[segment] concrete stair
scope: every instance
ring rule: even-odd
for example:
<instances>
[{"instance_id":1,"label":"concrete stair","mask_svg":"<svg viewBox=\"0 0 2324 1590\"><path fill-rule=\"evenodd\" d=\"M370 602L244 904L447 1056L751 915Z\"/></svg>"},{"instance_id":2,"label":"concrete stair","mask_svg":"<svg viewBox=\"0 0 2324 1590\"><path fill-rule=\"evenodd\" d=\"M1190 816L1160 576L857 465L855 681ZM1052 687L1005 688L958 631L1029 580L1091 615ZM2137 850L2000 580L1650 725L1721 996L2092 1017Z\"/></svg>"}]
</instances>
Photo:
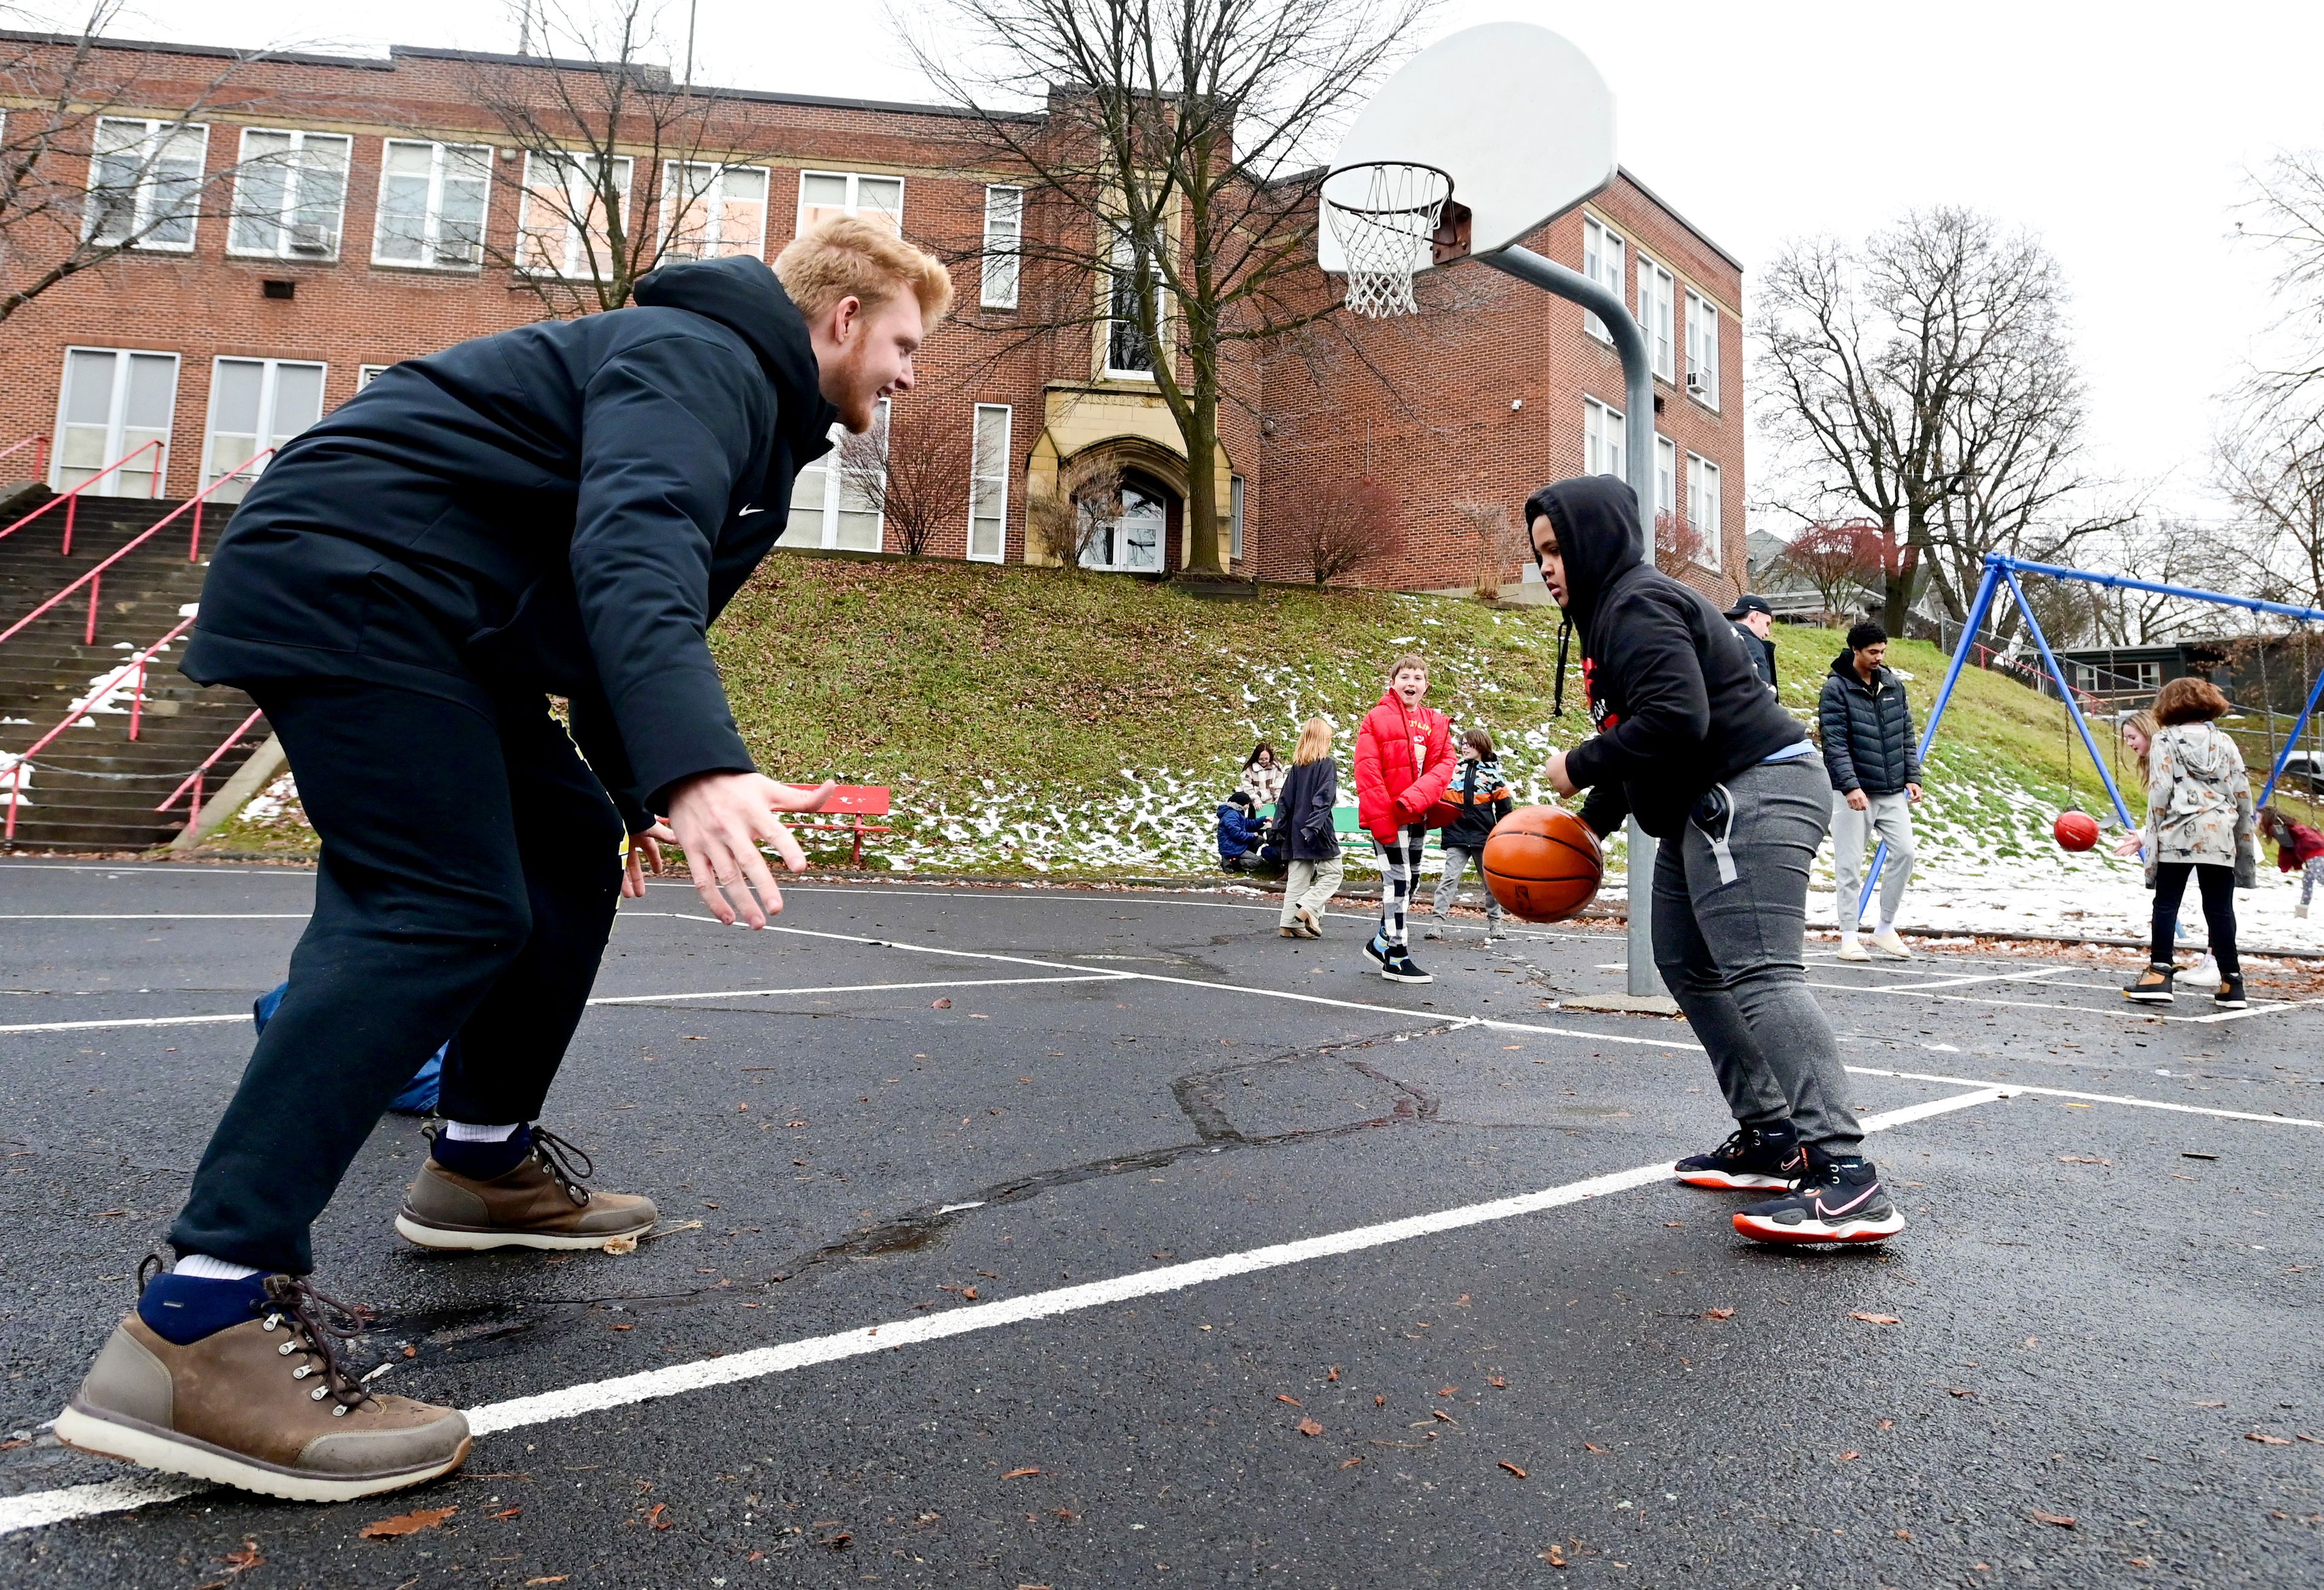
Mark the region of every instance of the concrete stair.
<instances>
[{"instance_id":1,"label":"concrete stair","mask_svg":"<svg viewBox=\"0 0 2324 1590\"><path fill-rule=\"evenodd\" d=\"M13 849L57 850L137 850L169 841L188 821L182 800L165 814L152 809L254 709L238 690L198 687L177 671L183 639L149 665L137 740L128 740L128 700L68 731L34 758L17 814ZM85 589L0 647L0 751L15 755L54 727L97 681L168 631L198 598L207 565L188 562L189 514L106 571L102 579L95 644L82 642L88 611ZM71 556L60 555L65 509L55 508L0 542L0 628L6 627L180 505L177 501L83 496L77 506ZM262 720L204 775L205 792L216 792L267 735ZM205 550L226 527L224 508L204 511ZM48 495L38 488L12 504L1 525L29 511ZM0 819L5 816L8 780L0 774Z\"/></svg>"}]
</instances>

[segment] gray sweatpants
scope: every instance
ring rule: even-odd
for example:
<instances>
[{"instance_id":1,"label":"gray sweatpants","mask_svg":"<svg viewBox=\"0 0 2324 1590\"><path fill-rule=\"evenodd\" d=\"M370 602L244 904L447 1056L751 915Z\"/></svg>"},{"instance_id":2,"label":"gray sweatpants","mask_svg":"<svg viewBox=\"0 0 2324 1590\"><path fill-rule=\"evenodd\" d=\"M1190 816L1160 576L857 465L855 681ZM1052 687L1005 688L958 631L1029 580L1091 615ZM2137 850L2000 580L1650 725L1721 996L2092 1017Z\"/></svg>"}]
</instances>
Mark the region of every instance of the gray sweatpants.
<instances>
[{"instance_id":1,"label":"gray sweatpants","mask_svg":"<svg viewBox=\"0 0 2324 1590\"><path fill-rule=\"evenodd\" d=\"M1440 879L1434 896L1434 913L1437 919L1443 920L1452 907L1458 903L1461 883L1470 866L1474 863L1482 882L1481 846L1473 849L1448 844L1443 847ZM1489 923L1499 923L1504 914L1499 902L1488 886L1483 891L1486 914Z\"/></svg>"},{"instance_id":2,"label":"gray sweatpants","mask_svg":"<svg viewBox=\"0 0 2324 1590\"><path fill-rule=\"evenodd\" d=\"M1855 932L1858 925L1858 906L1867 869L1868 839L1885 841L1889 847L1879 887L1879 922L1893 922L1914 863L1914 834L1907 792L1897 792L1868 793L1869 809L1860 813L1848 806L1845 795L1835 791L1831 795L1835 861L1837 923L1843 932Z\"/></svg>"},{"instance_id":3,"label":"gray sweatpants","mask_svg":"<svg viewBox=\"0 0 2324 1590\"><path fill-rule=\"evenodd\" d=\"M1818 758L1748 767L1725 785L1732 810L1723 832L1736 877L1725 884L1711 837L1693 820L1658 847L1653 886L1653 935L1655 963L1709 1057L1734 1117L1742 1125L1766 1126L1790 1120L1801 1140L1835 1156L1858 1153L1863 1133L1851 1107L1836 1038L1806 981L1803 954L1805 897L1811 868L1832 812L1831 786Z\"/></svg>"}]
</instances>

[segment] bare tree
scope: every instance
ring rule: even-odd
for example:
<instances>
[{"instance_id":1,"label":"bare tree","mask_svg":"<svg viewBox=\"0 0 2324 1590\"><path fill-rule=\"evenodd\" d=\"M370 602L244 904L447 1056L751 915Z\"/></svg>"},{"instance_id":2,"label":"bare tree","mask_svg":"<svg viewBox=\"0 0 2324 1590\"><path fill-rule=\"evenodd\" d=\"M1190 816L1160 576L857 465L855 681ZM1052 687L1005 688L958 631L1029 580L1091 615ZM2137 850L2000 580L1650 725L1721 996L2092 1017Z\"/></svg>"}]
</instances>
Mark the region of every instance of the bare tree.
<instances>
[{"instance_id":1,"label":"bare tree","mask_svg":"<svg viewBox=\"0 0 2324 1590\"><path fill-rule=\"evenodd\" d=\"M1846 502L1870 516L1883 534L1886 624L1901 634L1919 561L1935 545L1950 503L1978 487L1984 507L1953 506L1947 533L1956 552L1988 533L2006 533L2054 501L2076 436L2080 396L2061 333L2062 288L2055 262L2039 243L1968 209L1947 207L1910 213L1856 251L1829 239L1789 244L1763 279L1760 363L1770 427L1809 486L1811 521L1827 503ZM1961 617L1962 593L1950 571L1942 584L1947 608ZM2024 472L2042 470L2051 472L2030 486Z\"/></svg>"},{"instance_id":2,"label":"bare tree","mask_svg":"<svg viewBox=\"0 0 2324 1590\"><path fill-rule=\"evenodd\" d=\"M862 434L844 437L838 448L838 474L855 504L881 515L887 545L908 557L925 556L944 529L966 524L974 446L973 415L956 406L919 405L893 410L890 421ZM900 445L890 446L890 431L900 433Z\"/></svg>"},{"instance_id":3,"label":"bare tree","mask_svg":"<svg viewBox=\"0 0 2324 1590\"><path fill-rule=\"evenodd\" d=\"M2260 586L2267 579L2255 532L2245 526L2199 525L2173 518L2141 516L2105 528L2082 548L2082 563L2098 568L2113 568L2139 580L2238 594L2265 594ZM2028 579L2022 582L2053 646L2080 642L2118 647L2149 645L2190 636L2213 636L2241 617L2236 611L2148 592L2071 582Z\"/></svg>"},{"instance_id":4,"label":"bare tree","mask_svg":"<svg viewBox=\"0 0 2324 1590\"><path fill-rule=\"evenodd\" d=\"M487 264L508 271L553 315L569 317L627 305L638 280L664 262L760 250L769 198L762 156L734 147L744 120L721 115L728 98L720 89L674 81L662 20L669 0L525 0L528 32L543 59L478 60L468 65L469 88L476 106L521 158L493 164L493 178L519 207L512 246L482 227L466 244Z\"/></svg>"},{"instance_id":5,"label":"bare tree","mask_svg":"<svg viewBox=\"0 0 2324 1590\"><path fill-rule=\"evenodd\" d=\"M2282 313L2273 346L2248 374L2246 394L2256 412L2301 415L2311 418L2324 412L2324 150L2281 151L2251 177L2249 195L2243 207L2247 219L2237 223L2239 239L2269 249L2277 266L2272 285Z\"/></svg>"},{"instance_id":6,"label":"bare tree","mask_svg":"<svg viewBox=\"0 0 2324 1590\"><path fill-rule=\"evenodd\" d=\"M1813 589L1825 614L1835 617L1862 611L1864 593L1883 589L1885 547L1880 526L1864 519L1812 524L1793 539L1777 559L1782 567Z\"/></svg>"},{"instance_id":7,"label":"bare tree","mask_svg":"<svg viewBox=\"0 0 2324 1590\"><path fill-rule=\"evenodd\" d=\"M1050 491L1029 495L1026 508L1028 561L1037 544L1056 568L1067 571L1080 570L1084 556L1102 538L1105 526L1121 511L1124 476L1120 466L1102 457L1085 455L1062 465Z\"/></svg>"},{"instance_id":8,"label":"bare tree","mask_svg":"<svg viewBox=\"0 0 2324 1590\"><path fill-rule=\"evenodd\" d=\"M975 158L1027 174L1020 232L1002 269L1015 273L1008 312L964 311L964 317L1022 339L1087 332L1093 368L1148 374L1179 432L1197 488L1188 494L1189 574L1221 573L1223 538L1211 481L1222 404L1233 401L1234 365L1250 347L1333 314L1308 271L1321 173L1312 166L1320 135L1354 105L1432 7L1434 0L948 0L928 11L898 14L921 70L970 115Z\"/></svg>"},{"instance_id":9,"label":"bare tree","mask_svg":"<svg viewBox=\"0 0 2324 1590\"><path fill-rule=\"evenodd\" d=\"M1499 597L1515 550L1514 523L1507 505L1499 502L1466 499L1452 504L1455 519L1469 530L1475 543L1476 563L1472 577L1472 596L1489 602Z\"/></svg>"},{"instance_id":10,"label":"bare tree","mask_svg":"<svg viewBox=\"0 0 2324 1590\"><path fill-rule=\"evenodd\" d=\"M99 38L121 16L122 0L94 0L74 31L23 33L0 40L0 322L61 283L129 252L188 248L200 219L234 216L246 186L285 164L274 151L211 168L204 115L230 102L237 115L252 108L247 69L269 52L227 55L194 68L192 90L151 83L143 52L104 48ZM32 21L6 7L0 17ZM199 58L171 57L173 67Z\"/></svg>"},{"instance_id":11,"label":"bare tree","mask_svg":"<svg viewBox=\"0 0 2324 1590\"><path fill-rule=\"evenodd\" d=\"M2225 495L2260 534L2264 545L2258 552L2280 599L2324 607L2324 422L2271 410L2263 400L2246 404L2246 422L2224 434L2218 444L2215 477Z\"/></svg>"},{"instance_id":12,"label":"bare tree","mask_svg":"<svg viewBox=\"0 0 2324 1590\"><path fill-rule=\"evenodd\" d=\"M1705 568L1705 559L1711 549L1709 537L1682 511L1663 509L1655 517L1655 554L1657 569L1675 578L1682 578L1691 570Z\"/></svg>"},{"instance_id":13,"label":"bare tree","mask_svg":"<svg viewBox=\"0 0 2324 1590\"><path fill-rule=\"evenodd\" d=\"M1337 475L1327 478L1305 496L1288 539L1315 584L1321 585L1397 550L1402 544L1401 507L1391 487L1373 476Z\"/></svg>"}]
</instances>

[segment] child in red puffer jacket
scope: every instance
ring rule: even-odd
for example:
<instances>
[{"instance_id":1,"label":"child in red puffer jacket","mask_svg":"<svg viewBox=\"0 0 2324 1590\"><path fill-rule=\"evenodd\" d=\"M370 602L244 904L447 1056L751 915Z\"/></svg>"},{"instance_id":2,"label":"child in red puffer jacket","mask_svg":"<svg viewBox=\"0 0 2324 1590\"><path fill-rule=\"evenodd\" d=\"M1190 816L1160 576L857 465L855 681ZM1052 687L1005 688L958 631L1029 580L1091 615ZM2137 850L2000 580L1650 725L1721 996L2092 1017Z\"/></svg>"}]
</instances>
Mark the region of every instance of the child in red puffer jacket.
<instances>
[{"instance_id":1,"label":"child in red puffer jacket","mask_svg":"<svg viewBox=\"0 0 2324 1590\"><path fill-rule=\"evenodd\" d=\"M2304 919L2309 914L2311 896L2320 876L2324 878L2324 833L2310 826L2294 823L2271 806L2262 808L2255 817L2260 836L2278 843L2278 869L2286 873L2296 871L2302 873L2301 895L2295 914Z\"/></svg>"},{"instance_id":2,"label":"child in red puffer jacket","mask_svg":"<svg viewBox=\"0 0 2324 1590\"><path fill-rule=\"evenodd\" d=\"M1427 834L1426 814L1443 796L1457 765L1446 715L1422 705L1428 685L1428 666L1419 656L1406 653L1391 665L1388 689L1358 730L1353 762L1360 822L1379 844L1384 862L1380 927L1364 950L1389 980L1426 984L1434 979L1412 961L1406 943L1406 916Z\"/></svg>"}]
</instances>

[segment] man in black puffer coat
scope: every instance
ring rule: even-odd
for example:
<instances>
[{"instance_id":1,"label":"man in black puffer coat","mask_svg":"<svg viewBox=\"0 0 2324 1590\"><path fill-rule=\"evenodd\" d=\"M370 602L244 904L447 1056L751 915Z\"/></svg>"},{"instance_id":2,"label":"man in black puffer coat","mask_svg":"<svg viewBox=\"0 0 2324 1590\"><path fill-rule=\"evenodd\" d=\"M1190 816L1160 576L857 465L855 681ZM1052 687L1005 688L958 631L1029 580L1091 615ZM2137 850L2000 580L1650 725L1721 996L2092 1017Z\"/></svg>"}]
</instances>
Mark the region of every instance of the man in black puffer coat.
<instances>
[{"instance_id":1,"label":"man in black puffer coat","mask_svg":"<svg viewBox=\"0 0 2324 1590\"><path fill-rule=\"evenodd\" d=\"M76 1448L300 1500L338 1501L436 1478L465 1459L470 1433L460 1412L368 1390L337 1356L341 1310L309 1287L310 1228L393 1095L447 1038L438 1133L393 1225L405 1240L436 1250L632 1248L657 1218L650 1199L586 1188L587 1157L534 1123L584 1010L623 889L643 890L621 841L676 832L710 913L759 928L782 905L761 844L798 870L804 857L777 815L822 800L758 775L731 714L705 632L783 530L797 472L827 450L833 423L866 432L882 396L913 385L913 354L951 298L944 265L879 225L841 217L793 240L771 270L754 255L669 266L640 281L634 308L510 330L395 366L279 452L241 504L213 556L184 672L249 691L281 739L321 848L312 908L281 1005L267 1023L170 1235L179 1263L151 1280L56 1428ZM570 703L569 729L550 713L551 694Z\"/></svg>"},{"instance_id":2,"label":"man in black puffer coat","mask_svg":"<svg viewBox=\"0 0 2324 1590\"><path fill-rule=\"evenodd\" d=\"M1738 1128L1720 1147L1677 1162L1674 1174L1691 1184L1720 1190L1790 1190L1733 1214L1736 1229L1757 1240L1779 1243L1877 1242L1902 1229L1904 1223L1868 1161L1835 1036L1805 981L1803 932L1808 873L1830 823L1830 788L1804 732L1758 677L1735 629L1702 594L1656 570L1646 557L1635 497L1626 483L1599 475L1547 486L1526 503L1526 521L1546 585L1579 634L1594 737L1548 760L1544 777L1562 795L1591 787L1581 816L1598 834L1609 836L1633 809L1642 828L1660 839L1651 886L1655 961L1712 1063Z\"/></svg>"},{"instance_id":3,"label":"man in black puffer coat","mask_svg":"<svg viewBox=\"0 0 2324 1590\"><path fill-rule=\"evenodd\" d=\"M1921 767L1912 717L1903 682L1885 663L1888 637L1878 624L1867 621L1850 629L1847 648L1835 658L1821 690L1819 712L1824 762L1838 799L1833 824L1840 959L1867 961L1872 956L1858 940L1868 834L1874 833L1889 847L1881 883L1879 921L1870 946L1894 960L1911 955L1894 928L1895 915L1914 861L1914 835L1909 806L1921 799Z\"/></svg>"}]
</instances>

